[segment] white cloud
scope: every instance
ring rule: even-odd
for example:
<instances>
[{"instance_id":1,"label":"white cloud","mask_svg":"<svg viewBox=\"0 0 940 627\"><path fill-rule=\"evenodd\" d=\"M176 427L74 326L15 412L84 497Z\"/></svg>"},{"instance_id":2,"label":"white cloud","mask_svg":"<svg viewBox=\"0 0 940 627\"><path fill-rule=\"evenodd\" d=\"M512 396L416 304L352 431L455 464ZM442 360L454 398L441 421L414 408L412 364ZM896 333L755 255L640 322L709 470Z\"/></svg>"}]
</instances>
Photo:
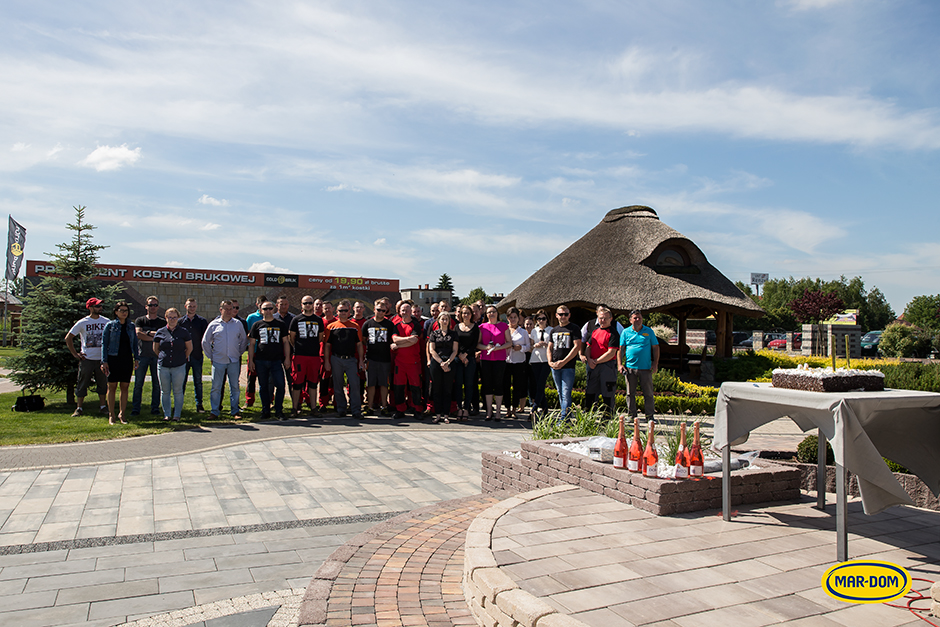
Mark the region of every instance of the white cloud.
<instances>
[{"instance_id":1,"label":"white cloud","mask_svg":"<svg viewBox=\"0 0 940 627\"><path fill-rule=\"evenodd\" d=\"M415 231L412 235L412 239L425 245L447 249L478 252L511 251L514 255L536 252L547 259L551 258L553 250L556 254L570 245L573 240L567 236L540 236L526 232L508 233L496 233L492 231L475 229L454 229L428 228Z\"/></svg>"},{"instance_id":2,"label":"white cloud","mask_svg":"<svg viewBox=\"0 0 940 627\"><path fill-rule=\"evenodd\" d=\"M185 264L181 262L177 261L168 261L164 263L164 266L171 267L185 267Z\"/></svg>"},{"instance_id":3,"label":"white cloud","mask_svg":"<svg viewBox=\"0 0 940 627\"><path fill-rule=\"evenodd\" d=\"M361 189L343 183L341 184L327 187L326 191L330 192L341 191L347 191L360 192Z\"/></svg>"},{"instance_id":4,"label":"white cloud","mask_svg":"<svg viewBox=\"0 0 940 627\"><path fill-rule=\"evenodd\" d=\"M88 167L92 167L98 171L107 171L119 169L126 165L133 165L141 158L141 148L139 147L132 149L128 148L126 143L119 146L100 146L87 156L80 164Z\"/></svg>"},{"instance_id":5,"label":"white cloud","mask_svg":"<svg viewBox=\"0 0 940 627\"><path fill-rule=\"evenodd\" d=\"M64 148L61 143L57 143L54 147L47 152L46 157L48 158L52 158L60 152L64 150Z\"/></svg>"},{"instance_id":6,"label":"white cloud","mask_svg":"<svg viewBox=\"0 0 940 627\"><path fill-rule=\"evenodd\" d=\"M338 178L351 181L340 186L352 186L357 190L365 190L382 195L401 198L415 198L451 205L493 208L505 210L510 204L503 192L519 185L522 178L498 174L488 174L472 168L454 168L416 164L400 164L367 159L356 160L300 161L286 167L289 175L308 177L314 175L325 179Z\"/></svg>"},{"instance_id":7,"label":"white cloud","mask_svg":"<svg viewBox=\"0 0 940 627\"><path fill-rule=\"evenodd\" d=\"M386 238L378 238L380 239L376 239L373 243L373 245L378 246L386 244Z\"/></svg>"},{"instance_id":8,"label":"white cloud","mask_svg":"<svg viewBox=\"0 0 940 627\"><path fill-rule=\"evenodd\" d=\"M798 11L824 9L834 5L847 3L851 0L778 0L778 4L792 9Z\"/></svg>"},{"instance_id":9,"label":"white cloud","mask_svg":"<svg viewBox=\"0 0 940 627\"><path fill-rule=\"evenodd\" d=\"M128 221L122 221L119 226L126 228L130 228L134 226Z\"/></svg>"},{"instance_id":10,"label":"white cloud","mask_svg":"<svg viewBox=\"0 0 940 627\"><path fill-rule=\"evenodd\" d=\"M221 224L216 223L212 223L210 222L201 227L200 226L200 230L207 231L212 231L221 228Z\"/></svg>"},{"instance_id":11,"label":"white cloud","mask_svg":"<svg viewBox=\"0 0 940 627\"><path fill-rule=\"evenodd\" d=\"M207 194L205 194L196 201L200 204L215 206L228 206L229 202L225 199L220 200L212 197Z\"/></svg>"},{"instance_id":12,"label":"white cloud","mask_svg":"<svg viewBox=\"0 0 940 627\"><path fill-rule=\"evenodd\" d=\"M258 272L279 273L292 274L292 271L288 269L279 267L268 261L262 262L255 262L246 270L249 272Z\"/></svg>"},{"instance_id":13,"label":"white cloud","mask_svg":"<svg viewBox=\"0 0 940 627\"><path fill-rule=\"evenodd\" d=\"M17 152L26 150L31 145L21 142L14 143L11 149L12 152Z\"/></svg>"}]
</instances>

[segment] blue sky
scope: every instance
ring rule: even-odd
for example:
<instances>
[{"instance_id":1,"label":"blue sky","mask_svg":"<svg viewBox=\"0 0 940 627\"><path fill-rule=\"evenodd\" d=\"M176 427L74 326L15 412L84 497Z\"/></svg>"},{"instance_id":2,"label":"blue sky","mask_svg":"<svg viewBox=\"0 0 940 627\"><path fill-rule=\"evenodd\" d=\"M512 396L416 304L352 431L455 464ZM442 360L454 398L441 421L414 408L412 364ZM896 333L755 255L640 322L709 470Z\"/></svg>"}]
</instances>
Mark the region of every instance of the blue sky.
<instances>
[{"instance_id":1,"label":"blue sky","mask_svg":"<svg viewBox=\"0 0 940 627\"><path fill-rule=\"evenodd\" d=\"M77 203L87 206L103 262L400 278L404 288L451 274L460 295L479 285L492 292L508 292L593 226L612 208L644 203L701 247L711 263L733 280L748 280L751 272L768 272L772 278L858 276L882 290L899 314L914 295L940 293L938 222L940 127L940 3L861 0L534 2L60 2L4 1L0 17L0 201L28 229L27 259L39 259L69 237L64 227Z\"/></svg>"}]
</instances>

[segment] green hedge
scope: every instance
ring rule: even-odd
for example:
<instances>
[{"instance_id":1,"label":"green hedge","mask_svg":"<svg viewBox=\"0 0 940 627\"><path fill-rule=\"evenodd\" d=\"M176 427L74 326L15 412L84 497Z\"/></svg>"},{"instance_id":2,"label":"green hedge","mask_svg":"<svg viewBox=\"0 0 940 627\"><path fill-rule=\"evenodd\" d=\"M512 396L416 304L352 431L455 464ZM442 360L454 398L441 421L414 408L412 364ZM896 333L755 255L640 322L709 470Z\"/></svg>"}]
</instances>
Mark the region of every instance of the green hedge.
<instances>
[{"instance_id":1,"label":"green hedge","mask_svg":"<svg viewBox=\"0 0 940 627\"><path fill-rule=\"evenodd\" d=\"M828 365L829 361L818 358L803 358L762 351L758 353L750 352L738 355L734 358L716 361L716 378L720 381L746 381L760 379L770 379L774 368L793 368L802 363L808 363L812 366ZM900 389L940 392L940 363L902 362L864 359L866 360L852 360L851 367L859 369L877 369L885 374L885 387ZM845 363L844 358L837 365L844 367Z\"/></svg>"},{"instance_id":2,"label":"green hedge","mask_svg":"<svg viewBox=\"0 0 940 627\"><path fill-rule=\"evenodd\" d=\"M655 409L657 413L666 413L681 414L688 411L693 415L707 414L714 415L717 397L709 397L692 398L679 396L654 396ZM550 408L556 409L560 407L556 390L549 387L546 391L546 399ZM624 395L619 394L614 398L617 411L626 411L628 407L628 398ZM572 390L572 402L576 405L583 407L585 393L580 390ZM642 395L638 400L638 408L642 411L645 405Z\"/></svg>"}]
</instances>

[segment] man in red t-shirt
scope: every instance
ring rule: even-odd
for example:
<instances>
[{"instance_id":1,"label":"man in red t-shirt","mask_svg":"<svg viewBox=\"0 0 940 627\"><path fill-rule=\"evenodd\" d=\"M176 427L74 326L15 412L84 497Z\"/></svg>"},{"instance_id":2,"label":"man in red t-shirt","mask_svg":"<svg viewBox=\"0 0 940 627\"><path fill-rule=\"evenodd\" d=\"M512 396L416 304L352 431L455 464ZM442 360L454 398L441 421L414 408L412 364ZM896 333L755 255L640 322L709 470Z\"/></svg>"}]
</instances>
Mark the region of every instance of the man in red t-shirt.
<instances>
[{"instance_id":1,"label":"man in red t-shirt","mask_svg":"<svg viewBox=\"0 0 940 627\"><path fill-rule=\"evenodd\" d=\"M617 371L616 357L619 346L619 335L613 323L612 311L603 304L597 307L597 320L598 326L591 331L586 344L583 344L581 349L587 372L587 384L585 394L585 408L591 408L599 395L607 418L612 418L614 413L614 396L616 391Z\"/></svg>"},{"instance_id":2,"label":"man in red t-shirt","mask_svg":"<svg viewBox=\"0 0 940 627\"><path fill-rule=\"evenodd\" d=\"M407 300L402 303L400 309L400 319L395 326L395 332L392 337L392 348L395 355L393 381L396 403L396 418L404 418L404 413L407 408L405 392L407 387L415 416L420 418L423 414L421 384L421 349L423 330L421 320L412 317L413 301Z\"/></svg>"}]
</instances>

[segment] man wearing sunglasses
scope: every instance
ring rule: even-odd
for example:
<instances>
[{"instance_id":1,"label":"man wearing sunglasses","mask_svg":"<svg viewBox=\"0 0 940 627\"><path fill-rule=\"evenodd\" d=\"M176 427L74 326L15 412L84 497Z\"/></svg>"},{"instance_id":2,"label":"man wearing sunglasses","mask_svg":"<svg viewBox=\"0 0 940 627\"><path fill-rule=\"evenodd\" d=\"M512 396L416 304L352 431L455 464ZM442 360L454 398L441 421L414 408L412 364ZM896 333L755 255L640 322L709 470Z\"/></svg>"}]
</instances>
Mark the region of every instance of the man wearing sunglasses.
<instances>
[{"instance_id":1,"label":"man wearing sunglasses","mask_svg":"<svg viewBox=\"0 0 940 627\"><path fill-rule=\"evenodd\" d=\"M549 339L547 350L551 371L559 399L561 410L560 420L565 420L568 416L571 403L573 386L575 381L576 363L582 344L580 328L570 321L570 310L566 305L561 305L555 310L559 324L553 327Z\"/></svg>"},{"instance_id":2,"label":"man wearing sunglasses","mask_svg":"<svg viewBox=\"0 0 940 627\"><path fill-rule=\"evenodd\" d=\"M290 369L290 355L289 332L282 321L274 318L275 304L268 301L261 304L262 319L254 323L249 334L248 357L249 372L256 372L258 391L262 406L261 419L265 420L271 417L271 389L273 381L274 395L273 401L275 417L280 420L287 419L283 413L283 402L285 394L284 371Z\"/></svg>"},{"instance_id":3,"label":"man wearing sunglasses","mask_svg":"<svg viewBox=\"0 0 940 627\"><path fill-rule=\"evenodd\" d=\"M159 299L155 296L148 296L146 300L146 314L137 318L134 322L139 343L139 363L134 375L135 380L133 394L131 415L139 415L141 410L143 385L149 369L151 380L151 402L150 413L156 415L162 414L161 399L161 393L157 368L157 356L153 349L153 340L158 330L166 326L166 321L159 313Z\"/></svg>"},{"instance_id":4,"label":"man wearing sunglasses","mask_svg":"<svg viewBox=\"0 0 940 627\"><path fill-rule=\"evenodd\" d=\"M342 300L336 310L339 318L327 325L324 339L325 369L327 373L332 375L334 394L334 407L340 416L347 415L347 409L351 408L353 418L362 419L361 403L362 399L358 372L364 369L362 336L359 326L349 319L352 307L348 300ZM343 379L344 374L349 391L349 399L346 398Z\"/></svg>"},{"instance_id":5,"label":"man wearing sunglasses","mask_svg":"<svg viewBox=\"0 0 940 627\"><path fill-rule=\"evenodd\" d=\"M363 340L365 344L366 356L367 386L367 402L364 414L370 414L377 390L382 407L380 411L381 416L389 416L388 393L391 376L391 351L392 337L395 332L395 325L386 318L388 311L387 300L381 299L374 302L374 317L365 321L362 327Z\"/></svg>"},{"instance_id":6,"label":"man wearing sunglasses","mask_svg":"<svg viewBox=\"0 0 940 627\"><path fill-rule=\"evenodd\" d=\"M291 360L291 395L294 416L300 415L302 403L302 394L306 389L306 396L312 413L316 412L315 400L321 369L321 344L324 328L323 320L314 312L315 300L307 294L301 300L302 312L292 318L289 327L290 342L293 348L293 354Z\"/></svg>"}]
</instances>

